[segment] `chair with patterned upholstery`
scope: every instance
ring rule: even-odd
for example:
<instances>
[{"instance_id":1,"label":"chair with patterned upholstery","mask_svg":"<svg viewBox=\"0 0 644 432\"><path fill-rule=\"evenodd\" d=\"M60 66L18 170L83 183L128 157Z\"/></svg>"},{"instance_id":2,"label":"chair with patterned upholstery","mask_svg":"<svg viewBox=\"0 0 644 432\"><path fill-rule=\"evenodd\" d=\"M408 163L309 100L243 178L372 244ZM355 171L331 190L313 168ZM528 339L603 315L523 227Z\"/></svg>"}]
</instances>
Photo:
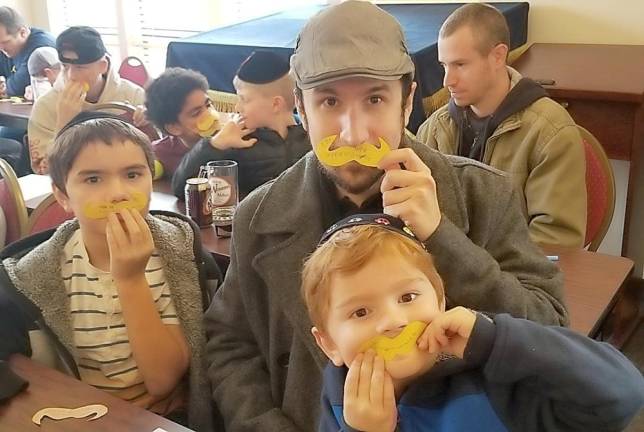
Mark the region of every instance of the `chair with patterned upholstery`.
<instances>
[{"instance_id":1,"label":"chair with patterned upholstery","mask_svg":"<svg viewBox=\"0 0 644 432\"><path fill-rule=\"evenodd\" d=\"M238 96L234 93L230 93L221 91L209 89L207 92L208 96L212 102L214 107L218 112L223 113L235 113L235 106L238 100Z\"/></svg>"},{"instance_id":2,"label":"chair with patterned upholstery","mask_svg":"<svg viewBox=\"0 0 644 432\"><path fill-rule=\"evenodd\" d=\"M116 115L131 123L132 123L134 113L136 109L135 107L129 104L121 102L113 102L109 103L105 103L97 105L92 109L96 111L105 111ZM148 136L151 141L159 140L162 136L158 129L150 122L147 126L137 128Z\"/></svg>"},{"instance_id":3,"label":"chair with patterned upholstery","mask_svg":"<svg viewBox=\"0 0 644 432\"><path fill-rule=\"evenodd\" d=\"M65 221L73 218L75 216L71 213L67 213L57 201L53 194L48 195L29 215L26 232L26 235L34 234L51 228L55 228Z\"/></svg>"},{"instance_id":4,"label":"chair with patterned upholstery","mask_svg":"<svg viewBox=\"0 0 644 432\"><path fill-rule=\"evenodd\" d=\"M150 78L146 68L142 61L138 57L132 56L127 56L122 62L119 68L118 73L120 77L132 82L142 87L145 87Z\"/></svg>"},{"instance_id":5,"label":"chair with patterned upholstery","mask_svg":"<svg viewBox=\"0 0 644 432\"><path fill-rule=\"evenodd\" d=\"M584 246L588 246L588 250L596 251L600 245L612 220L615 204L615 181L613 171L605 151L597 139L587 130L579 125L579 129L585 149L586 163L587 214L587 225Z\"/></svg>"},{"instance_id":6,"label":"chair with patterned upholstery","mask_svg":"<svg viewBox=\"0 0 644 432\"><path fill-rule=\"evenodd\" d=\"M0 204L5 216L7 229L6 234L6 245L23 237L26 232L28 216L27 211L22 192L15 173L11 167L5 160L0 158L0 194Z\"/></svg>"}]
</instances>

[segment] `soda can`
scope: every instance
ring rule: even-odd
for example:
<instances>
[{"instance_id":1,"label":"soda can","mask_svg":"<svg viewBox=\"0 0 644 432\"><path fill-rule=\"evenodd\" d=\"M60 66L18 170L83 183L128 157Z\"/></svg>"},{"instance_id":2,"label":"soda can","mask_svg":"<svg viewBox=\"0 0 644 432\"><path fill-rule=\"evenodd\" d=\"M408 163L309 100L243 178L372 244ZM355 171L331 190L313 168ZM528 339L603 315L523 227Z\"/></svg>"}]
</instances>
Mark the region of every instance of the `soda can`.
<instances>
[{"instance_id":1,"label":"soda can","mask_svg":"<svg viewBox=\"0 0 644 432\"><path fill-rule=\"evenodd\" d=\"M186 215L190 217L199 227L207 227L213 224L211 201L211 188L207 178L190 178L186 180L185 195Z\"/></svg>"}]
</instances>

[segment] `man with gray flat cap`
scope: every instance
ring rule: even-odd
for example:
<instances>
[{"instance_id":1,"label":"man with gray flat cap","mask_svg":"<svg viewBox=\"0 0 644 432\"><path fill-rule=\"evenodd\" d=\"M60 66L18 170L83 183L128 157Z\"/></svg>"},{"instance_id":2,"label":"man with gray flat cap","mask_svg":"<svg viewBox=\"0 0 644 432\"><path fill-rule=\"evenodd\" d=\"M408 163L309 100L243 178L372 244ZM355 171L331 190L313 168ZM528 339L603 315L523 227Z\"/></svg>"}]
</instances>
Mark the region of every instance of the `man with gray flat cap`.
<instances>
[{"instance_id":1,"label":"man with gray flat cap","mask_svg":"<svg viewBox=\"0 0 644 432\"><path fill-rule=\"evenodd\" d=\"M390 15L369 2L348 1L327 8L311 18L300 33L290 64L296 81L297 108L314 149L275 180L255 190L240 205L234 218L230 265L225 280L204 317L209 338L207 349L213 396L224 419L228 431L312 431L318 427L321 374L327 360L311 336L311 323L300 295L302 262L315 248L323 232L336 221L352 214L382 212L402 218L431 253L445 283L448 308L458 305L493 313L502 312L548 324L566 324L568 320L563 298L561 273L529 239L527 227L511 184L503 173L468 159L444 156L408 138L404 132L412 108L414 67L399 23Z\"/></svg>"}]
</instances>

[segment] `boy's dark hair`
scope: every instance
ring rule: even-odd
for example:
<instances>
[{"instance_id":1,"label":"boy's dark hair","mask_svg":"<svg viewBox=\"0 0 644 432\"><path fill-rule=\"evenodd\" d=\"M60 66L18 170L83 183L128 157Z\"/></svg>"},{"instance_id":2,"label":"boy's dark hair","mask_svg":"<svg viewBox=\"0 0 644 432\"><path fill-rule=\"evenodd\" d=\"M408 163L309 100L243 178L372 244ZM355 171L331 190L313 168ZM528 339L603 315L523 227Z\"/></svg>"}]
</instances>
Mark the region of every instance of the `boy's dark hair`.
<instances>
[{"instance_id":1,"label":"boy's dark hair","mask_svg":"<svg viewBox=\"0 0 644 432\"><path fill-rule=\"evenodd\" d=\"M167 69L146 88L146 99L147 117L162 131L167 132L165 126L176 122L185 102L186 97L194 90L201 90L205 92L209 89L208 81L201 73L191 70L177 67Z\"/></svg>"},{"instance_id":2,"label":"boy's dark hair","mask_svg":"<svg viewBox=\"0 0 644 432\"><path fill-rule=\"evenodd\" d=\"M18 12L11 8L7 6L2 6L0 9L0 25L4 26L8 34L12 35L17 33L22 27L27 27L23 18Z\"/></svg>"},{"instance_id":3,"label":"boy's dark hair","mask_svg":"<svg viewBox=\"0 0 644 432\"><path fill-rule=\"evenodd\" d=\"M66 194L66 189L65 185L69 172L81 150L91 143L101 142L111 146L115 142L130 141L142 149L151 172L154 173L154 156L152 152L149 138L143 133L127 122L112 115L102 113L82 112L59 132L48 155L48 161L49 173L53 183L59 190Z\"/></svg>"}]
</instances>

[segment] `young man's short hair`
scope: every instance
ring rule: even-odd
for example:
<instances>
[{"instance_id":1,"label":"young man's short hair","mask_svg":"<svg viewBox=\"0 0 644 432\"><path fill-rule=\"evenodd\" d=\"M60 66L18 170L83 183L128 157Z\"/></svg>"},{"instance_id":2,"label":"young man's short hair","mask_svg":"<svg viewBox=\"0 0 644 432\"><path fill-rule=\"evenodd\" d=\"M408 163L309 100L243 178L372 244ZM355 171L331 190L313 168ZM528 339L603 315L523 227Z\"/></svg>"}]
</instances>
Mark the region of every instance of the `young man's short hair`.
<instances>
[{"instance_id":1,"label":"young man's short hair","mask_svg":"<svg viewBox=\"0 0 644 432\"><path fill-rule=\"evenodd\" d=\"M502 13L493 6L482 3L471 3L460 7L453 12L446 20L441 27L439 34L439 38L444 38L448 37L464 26L468 26L471 30L477 42L477 49L481 55L487 55L496 46L500 44L504 44L510 48L510 35L507 23Z\"/></svg>"},{"instance_id":2,"label":"young man's short hair","mask_svg":"<svg viewBox=\"0 0 644 432\"><path fill-rule=\"evenodd\" d=\"M193 70L175 67L167 69L146 88L146 99L147 117L151 121L160 129L165 131L165 126L177 122L187 96L196 89L205 92L209 89L209 84L205 76L200 73Z\"/></svg>"},{"instance_id":3,"label":"young man's short hair","mask_svg":"<svg viewBox=\"0 0 644 432\"><path fill-rule=\"evenodd\" d=\"M53 183L59 190L66 194L66 180L73 165L80 152L88 145L99 142L108 145L118 142L130 141L142 149L151 172L154 173L154 156L152 152L149 138L131 124L116 118L90 118L83 121L82 117L89 117L93 114L85 112L78 115L70 123L79 122L63 129L56 138L48 156L49 173Z\"/></svg>"},{"instance_id":4,"label":"young man's short hair","mask_svg":"<svg viewBox=\"0 0 644 432\"><path fill-rule=\"evenodd\" d=\"M0 9L0 25L5 27L7 34L13 35L17 33L22 27L26 27L26 24L23 18L18 12L11 8L7 6L2 6Z\"/></svg>"},{"instance_id":5,"label":"young man's short hair","mask_svg":"<svg viewBox=\"0 0 644 432\"><path fill-rule=\"evenodd\" d=\"M373 225L362 225L343 229L336 233L314 251L307 259L303 267L301 292L313 324L319 329L324 330L328 316L332 278L337 274L350 274L356 272L377 255L391 256L396 254L412 261L427 277L436 291L436 296L439 303L444 302L444 290L442 281L434 265L432 257L422 246L419 242L387 229Z\"/></svg>"}]
</instances>

